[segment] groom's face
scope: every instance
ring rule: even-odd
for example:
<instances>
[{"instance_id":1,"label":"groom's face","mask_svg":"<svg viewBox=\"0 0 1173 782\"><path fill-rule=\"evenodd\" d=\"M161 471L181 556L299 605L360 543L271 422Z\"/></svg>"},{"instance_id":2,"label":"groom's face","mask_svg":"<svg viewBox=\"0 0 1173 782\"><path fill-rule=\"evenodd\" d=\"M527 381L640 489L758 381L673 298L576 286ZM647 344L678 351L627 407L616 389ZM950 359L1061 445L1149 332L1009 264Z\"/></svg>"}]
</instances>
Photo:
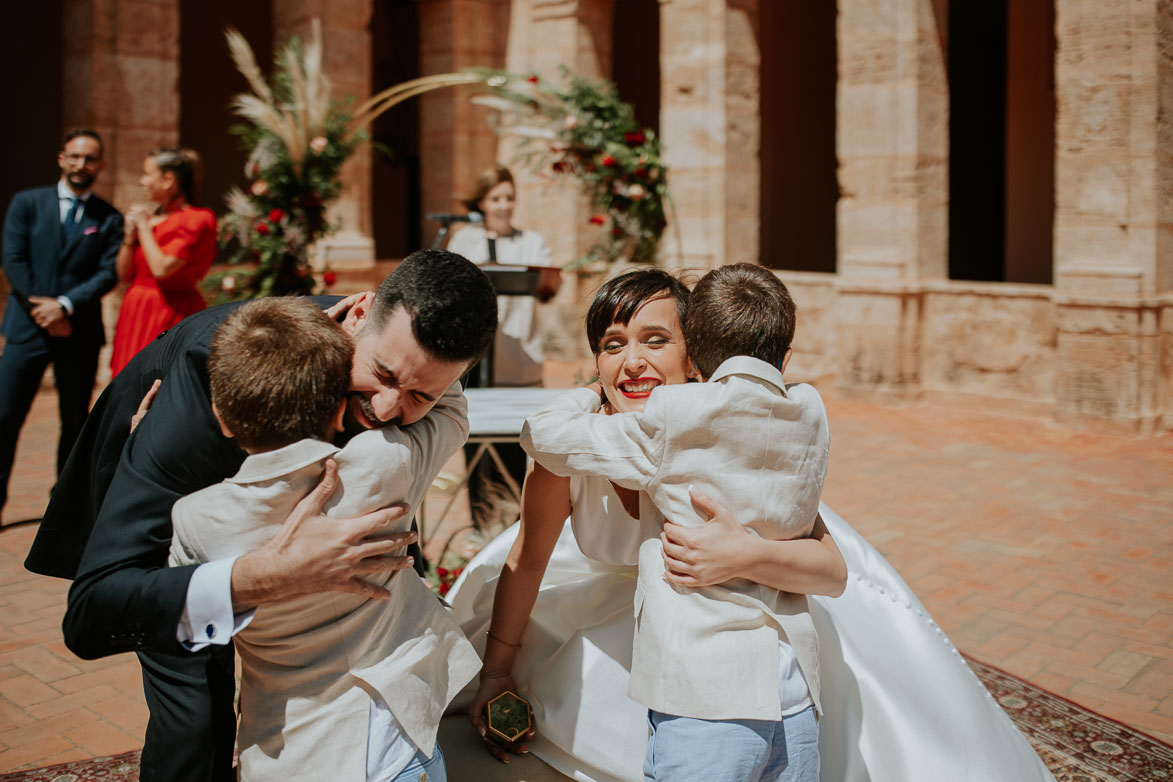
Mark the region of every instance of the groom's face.
<instances>
[{"instance_id":1,"label":"groom's face","mask_svg":"<svg viewBox=\"0 0 1173 782\"><path fill-rule=\"evenodd\" d=\"M407 425L420 420L444 393L468 368L467 362L454 362L437 359L420 346L412 330L411 316L401 307L397 307L380 330L364 323L354 334L356 347L352 369L350 396L347 411L347 422L369 429L390 425Z\"/></svg>"}]
</instances>

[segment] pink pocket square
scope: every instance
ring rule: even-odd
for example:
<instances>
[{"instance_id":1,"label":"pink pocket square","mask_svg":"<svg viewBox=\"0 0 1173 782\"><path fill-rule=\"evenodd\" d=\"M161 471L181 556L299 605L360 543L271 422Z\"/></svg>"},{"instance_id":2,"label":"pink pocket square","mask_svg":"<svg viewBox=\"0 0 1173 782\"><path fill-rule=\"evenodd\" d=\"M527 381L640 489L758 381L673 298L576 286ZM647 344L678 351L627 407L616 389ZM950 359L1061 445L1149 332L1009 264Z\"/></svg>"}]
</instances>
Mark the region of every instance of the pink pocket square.
<instances>
[{"instance_id":1,"label":"pink pocket square","mask_svg":"<svg viewBox=\"0 0 1173 782\"><path fill-rule=\"evenodd\" d=\"M94 234L98 232L98 227L90 225L86 227L83 232L83 235L90 235Z\"/></svg>"}]
</instances>

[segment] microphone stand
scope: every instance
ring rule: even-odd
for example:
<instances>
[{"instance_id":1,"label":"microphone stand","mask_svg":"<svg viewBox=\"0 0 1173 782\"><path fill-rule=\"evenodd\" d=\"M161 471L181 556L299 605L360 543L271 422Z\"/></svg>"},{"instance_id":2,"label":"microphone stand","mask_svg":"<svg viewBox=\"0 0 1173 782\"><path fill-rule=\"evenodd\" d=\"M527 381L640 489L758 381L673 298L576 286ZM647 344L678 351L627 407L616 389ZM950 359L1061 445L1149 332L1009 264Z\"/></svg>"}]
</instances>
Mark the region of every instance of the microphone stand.
<instances>
[{"instance_id":1,"label":"microphone stand","mask_svg":"<svg viewBox=\"0 0 1173 782\"><path fill-rule=\"evenodd\" d=\"M432 249L439 249L441 246L450 229L452 221L442 219L440 227L434 240L431 246Z\"/></svg>"}]
</instances>

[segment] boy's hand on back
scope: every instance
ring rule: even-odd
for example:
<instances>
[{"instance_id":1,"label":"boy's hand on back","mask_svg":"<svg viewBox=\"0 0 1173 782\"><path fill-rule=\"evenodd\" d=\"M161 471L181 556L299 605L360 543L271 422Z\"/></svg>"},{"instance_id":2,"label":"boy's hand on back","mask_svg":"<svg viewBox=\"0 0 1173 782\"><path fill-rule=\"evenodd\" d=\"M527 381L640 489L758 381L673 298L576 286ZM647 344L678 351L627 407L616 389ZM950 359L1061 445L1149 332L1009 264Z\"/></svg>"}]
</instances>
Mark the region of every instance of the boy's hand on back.
<instances>
[{"instance_id":1,"label":"boy's hand on back","mask_svg":"<svg viewBox=\"0 0 1173 782\"><path fill-rule=\"evenodd\" d=\"M730 515L729 511L706 494L690 489L690 496L697 509L710 518L702 527L684 527L669 520L665 522L661 537L666 572L664 577L667 582L685 587L699 587L720 584L743 575L741 564L746 545L751 545L753 536Z\"/></svg>"},{"instance_id":2,"label":"boy's hand on back","mask_svg":"<svg viewBox=\"0 0 1173 782\"><path fill-rule=\"evenodd\" d=\"M328 458L321 482L300 502L272 539L262 547L236 559L231 576L233 611L241 614L262 603L295 595L331 591L347 592L375 599L387 599L390 591L365 581L362 576L383 574L411 567L413 558L394 554L417 539L415 531L388 533L388 529L408 513L407 505L401 503L360 517L345 519L326 517L322 512L323 506L338 486L336 462Z\"/></svg>"}]
</instances>

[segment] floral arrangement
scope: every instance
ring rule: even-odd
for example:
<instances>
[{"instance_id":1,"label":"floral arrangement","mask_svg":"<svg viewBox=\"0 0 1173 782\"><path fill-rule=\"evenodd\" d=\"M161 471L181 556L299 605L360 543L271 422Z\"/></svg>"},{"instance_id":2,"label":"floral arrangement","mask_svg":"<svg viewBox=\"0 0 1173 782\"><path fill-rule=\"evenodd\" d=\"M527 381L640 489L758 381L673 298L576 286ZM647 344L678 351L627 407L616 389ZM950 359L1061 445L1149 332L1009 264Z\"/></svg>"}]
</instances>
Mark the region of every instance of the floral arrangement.
<instances>
[{"instance_id":1,"label":"floral arrangement","mask_svg":"<svg viewBox=\"0 0 1173 782\"><path fill-rule=\"evenodd\" d=\"M495 110L494 127L500 133L522 136L521 156L538 170L553 176L572 176L580 179L594 210L589 222L607 229L603 238L583 256L563 268L575 268L594 261L612 261L624 256L635 262L652 260L666 225L665 202L669 197L659 137L636 121L631 105L620 100L612 82L587 80L562 68L564 86L550 84L533 75L524 76L485 69L471 71L482 78L493 94L472 99Z\"/></svg>"},{"instance_id":2,"label":"floral arrangement","mask_svg":"<svg viewBox=\"0 0 1173 782\"><path fill-rule=\"evenodd\" d=\"M313 294L316 284L308 265L308 248L333 228L326 219L325 209L342 191L337 173L365 136L345 106L330 99L330 82L322 67L323 56L320 24L315 20L309 42L304 43L296 36L290 37L275 56L275 73L271 84L266 81L245 38L232 28L226 34L232 58L252 90L236 96L232 105L245 121L230 128L250 153L245 166L248 189L232 188L226 198L229 213L221 219L221 244L231 249L228 263L255 262L255 269L212 275L206 282L213 303L270 295ZM333 283L333 273L328 271L322 277L327 286Z\"/></svg>"},{"instance_id":3,"label":"floral arrangement","mask_svg":"<svg viewBox=\"0 0 1173 782\"><path fill-rule=\"evenodd\" d=\"M437 562L429 562L425 578L430 589L442 597L446 596L455 582L460 576L468 562L470 558L446 550Z\"/></svg>"}]
</instances>

